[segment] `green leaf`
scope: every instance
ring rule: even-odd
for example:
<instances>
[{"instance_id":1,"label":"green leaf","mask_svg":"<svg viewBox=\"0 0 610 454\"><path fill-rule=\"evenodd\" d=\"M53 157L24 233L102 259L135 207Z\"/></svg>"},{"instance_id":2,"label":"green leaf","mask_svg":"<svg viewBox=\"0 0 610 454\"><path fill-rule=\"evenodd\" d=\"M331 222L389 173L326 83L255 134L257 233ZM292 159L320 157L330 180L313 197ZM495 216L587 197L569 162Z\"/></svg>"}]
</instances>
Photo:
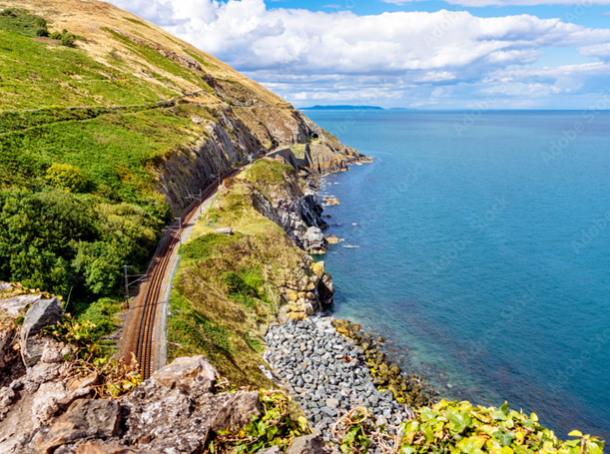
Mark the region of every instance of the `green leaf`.
<instances>
[{"instance_id":1,"label":"green leaf","mask_svg":"<svg viewBox=\"0 0 610 454\"><path fill-rule=\"evenodd\" d=\"M494 410L490 413L493 418L497 420L506 420L507 418L506 414L500 410Z\"/></svg>"},{"instance_id":2,"label":"green leaf","mask_svg":"<svg viewBox=\"0 0 610 454\"><path fill-rule=\"evenodd\" d=\"M568 436L575 437L583 437L583 435L580 431L576 430L569 432Z\"/></svg>"},{"instance_id":3,"label":"green leaf","mask_svg":"<svg viewBox=\"0 0 610 454\"><path fill-rule=\"evenodd\" d=\"M467 454L476 454L475 451L480 451L485 444L486 438L482 436L474 436L472 437L464 438L459 442L455 445L463 452Z\"/></svg>"},{"instance_id":4,"label":"green leaf","mask_svg":"<svg viewBox=\"0 0 610 454\"><path fill-rule=\"evenodd\" d=\"M464 431L468 426L472 424L472 420L470 416L466 414L457 414L449 412L446 415L448 420L450 421L449 428L452 432L460 433Z\"/></svg>"},{"instance_id":5,"label":"green leaf","mask_svg":"<svg viewBox=\"0 0 610 454\"><path fill-rule=\"evenodd\" d=\"M506 432L498 431L493 434L493 437L497 439L502 445L506 447L510 445L512 441L515 437L515 434L511 432Z\"/></svg>"},{"instance_id":6,"label":"green leaf","mask_svg":"<svg viewBox=\"0 0 610 454\"><path fill-rule=\"evenodd\" d=\"M424 407L421 411L420 413L420 417L423 422L429 421L437 417L439 413L435 411L428 407Z\"/></svg>"},{"instance_id":7,"label":"green leaf","mask_svg":"<svg viewBox=\"0 0 610 454\"><path fill-rule=\"evenodd\" d=\"M589 454L603 454L603 451L601 447L596 444L598 443L593 442L589 442L587 446L587 447Z\"/></svg>"},{"instance_id":8,"label":"green leaf","mask_svg":"<svg viewBox=\"0 0 610 454\"><path fill-rule=\"evenodd\" d=\"M434 442L435 437L434 439L433 431L432 427L428 426L423 429L424 435L427 441L427 442L431 443Z\"/></svg>"},{"instance_id":9,"label":"green leaf","mask_svg":"<svg viewBox=\"0 0 610 454\"><path fill-rule=\"evenodd\" d=\"M507 417L509 413L508 403L505 400L505 403L502 405L501 410Z\"/></svg>"}]
</instances>

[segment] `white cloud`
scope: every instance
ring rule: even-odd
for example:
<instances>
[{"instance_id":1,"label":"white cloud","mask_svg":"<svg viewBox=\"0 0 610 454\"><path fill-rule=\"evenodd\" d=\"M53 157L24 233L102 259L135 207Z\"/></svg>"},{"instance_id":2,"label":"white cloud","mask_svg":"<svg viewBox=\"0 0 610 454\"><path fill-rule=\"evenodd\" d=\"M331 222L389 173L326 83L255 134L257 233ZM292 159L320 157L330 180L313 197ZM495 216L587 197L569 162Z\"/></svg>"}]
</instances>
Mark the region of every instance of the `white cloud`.
<instances>
[{"instance_id":1,"label":"white cloud","mask_svg":"<svg viewBox=\"0 0 610 454\"><path fill-rule=\"evenodd\" d=\"M602 60L606 61L610 60L610 43L603 43L601 44L586 46L579 48L578 51L583 55L592 57L596 57Z\"/></svg>"},{"instance_id":2,"label":"white cloud","mask_svg":"<svg viewBox=\"0 0 610 454\"><path fill-rule=\"evenodd\" d=\"M447 3L467 7L505 6L523 6L546 5L610 5L610 0L527 0L443 0ZM425 0L381 0L382 2L392 4L402 5Z\"/></svg>"},{"instance_id":3,"label":"white cloud","mask_svg":"<svg viewBox=\"0 0 610 454\"><path fill-rule=\"evenodd\" d=\"M417 103L423 103L437 87L444 86L443 100L455 97L456 103L466 96L478 96L497 83L497 76L516 66L522 67L535 63L543 53L540 48L558 47L579 48L580 54L605 60L610 57L610 30L588 28L554 19L543 19L530 15L481 18L464 11L402 12L358 16L350 12L315 12L297 9L267 9L263 0L231 0L224 2L205 0L158 0L142 1L112 0L113 2L162 25L169 31L227 62L247 75L296 102L311 100L348 100L371 96L381 103L393 98L419 97ZM572 82L571 93L586 89L588 79L597 80L599 75L584 65L571 68L566 66L545 73L525 72L512 74L513 91L507 91L507 96L521 96L538 90L542 94L568 93L567 84Z\"/></svg>"}]
</instances>

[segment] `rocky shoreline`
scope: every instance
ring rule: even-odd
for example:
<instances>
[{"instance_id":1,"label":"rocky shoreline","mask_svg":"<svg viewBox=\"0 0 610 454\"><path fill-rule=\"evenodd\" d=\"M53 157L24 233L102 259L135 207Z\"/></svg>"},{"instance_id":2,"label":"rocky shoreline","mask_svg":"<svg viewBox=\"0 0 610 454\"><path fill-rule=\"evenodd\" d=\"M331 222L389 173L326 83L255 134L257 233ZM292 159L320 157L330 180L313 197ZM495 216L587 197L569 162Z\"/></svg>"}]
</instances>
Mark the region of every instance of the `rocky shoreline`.
<instances>
[{"instance_id":1,"label":"rocky shoreline","mask_svg":"<svg viewBox=\"0 0 610 454\"><path fill-rule=\"evenodd\" d=\"M395 425L412 415L412 410L396 402L391 391L379 392L373 383L373 378L366 364L365 351L353 341L342 336L333 326L331 317L314 316L302 321L290 321L282 325L276 325L271 327L265 339L268 347L265 357L272 368L273 374L281 379L297 403L301 406L310 422L320 434L324 441L338 443L332 437L330 426L335 423L338 417L357 407L365 407L371 411L378 425Z\"/></svg>"}]
</instances>

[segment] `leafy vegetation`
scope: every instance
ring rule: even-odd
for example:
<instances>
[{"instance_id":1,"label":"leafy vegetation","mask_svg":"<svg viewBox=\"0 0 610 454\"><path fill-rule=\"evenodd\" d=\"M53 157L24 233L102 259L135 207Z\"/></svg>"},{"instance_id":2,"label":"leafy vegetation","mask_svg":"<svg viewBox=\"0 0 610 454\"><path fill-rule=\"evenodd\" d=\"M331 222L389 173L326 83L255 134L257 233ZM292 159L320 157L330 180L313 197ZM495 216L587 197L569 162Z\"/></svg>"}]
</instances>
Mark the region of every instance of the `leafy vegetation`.
<instances>
[{"instance_id":1,"label":"leafy vegetation","mask_svg":"<svg viewBox=\"0 0 610 454\"><path fill-rule=\"evenodd\" d=\"M463 454L482 454L486 452L496 454L602 454L604 442L594 437L584 436L576 430L569 435L577 439L564 442L558 440L553 432L541 426L535 414L527 415L509 409L507 403L498 409L493 407L474 406L468 402L448 402L444 400L433 406L420 408L412 420L402 422L399 427L377 426L366 408L356 408L346 415L333 426L332 430L335 436L341 440L340 450L346 453L366 453L373 443L382 447L384 452L406 454L430 453Z\"/></svg>"},{"instance_id":2,"label":"leafy vegetation","mask_svg":"<svg viewBox=\"0 0 610 454\"><path fill-rule=\"evenodd\" d=\"M49 32L47 28L47 21L43 18L29 13L27 10L15 8L8 8L0 11L0 28L25 36L32 37L44 37L49 36Z\"/></svg>"},{"instance_id":3,"label":"leafy vegetation","mask_svg":"<svg viewBox=\"0 0 610 454\"><path fill-rule=\"evenodd\" d=\"M63 320L53 325L43 329L43 334L55 337L58 341L69 345L72 349L72 358L66 356L64 360L71 361L71 367L67 374L77 377L90 377L95 374L99 380L99 384L92 387L98 397L117 397L128 392L142 382L137 361L128 362L111 358L112 350L100 343L100 333L105 331L88 320L78 321L69 314L65 314Z\"/></svg>"},{"instance_id":4,"label":"leafy vegetation","mask_svg":"<svg viewBox=\"0 0 610 454\"><path fill-rule=\"evenodd\" d=\"M0 192L0 280L21 282L27 287L48 289L54 293L66 296L72 287L77 291L73 294L91 302L97 296L109 296L119 284L121 277L121 267L131 259L136 263L144 263L157 242L159 221L138 206L124 203L117 204L89 203L95 199L77 196L61 189L46 189L40 192L32 192L28 190L12 189Z\"/></svg>"},{"instance_id":5,"label":"leafy vegetation","mask_svg":"<svg viewBox=\"0 0 610 454\"><path fill-rule=\"evenodd\" d=\"M285 451L295 438L311 433L308 427L306 419L301 415L296 414L296 410L291 397L285 392L279 391L259 390L260 400L264 410L261 416L255 417L243 428L235 431L220 431L216 438L208 442L204 452L216 454L231 454L254 453L270 447L277 446Z\"/></svg>"},{"instance_id":6,"label":"leafy vegetation","mask_svg":"<svg viewBox=\"0 0 610 454\"><path fill-rule=\"evenodd\" d=\"M88 181L83 176L79 168L68 164L53 164L47 170L47 174L46 178L50 185L60 189L63 189L69 192L81 192L86 188Z\"/></svg>"}]
</instances>

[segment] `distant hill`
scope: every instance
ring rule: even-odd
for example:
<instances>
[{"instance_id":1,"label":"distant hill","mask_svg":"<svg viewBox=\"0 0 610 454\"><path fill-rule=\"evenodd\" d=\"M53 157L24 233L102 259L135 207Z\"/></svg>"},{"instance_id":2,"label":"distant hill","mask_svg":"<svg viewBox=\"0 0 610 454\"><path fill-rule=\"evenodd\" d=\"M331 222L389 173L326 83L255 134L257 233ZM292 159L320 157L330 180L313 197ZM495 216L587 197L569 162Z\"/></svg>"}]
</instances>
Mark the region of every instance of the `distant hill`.
<instances>
[{"instance_id":1,"label":"distant hill","mask_svg":"<svg viewBox=\"0 0 610 454\"><path fill-rule=\"evenodd\" d=\"M298 109L304 111L313 110L384 110L383 108L374 106L362 106L342 105L337 106L316 106L304 108Z\"/></svg>"}]
</instances>

